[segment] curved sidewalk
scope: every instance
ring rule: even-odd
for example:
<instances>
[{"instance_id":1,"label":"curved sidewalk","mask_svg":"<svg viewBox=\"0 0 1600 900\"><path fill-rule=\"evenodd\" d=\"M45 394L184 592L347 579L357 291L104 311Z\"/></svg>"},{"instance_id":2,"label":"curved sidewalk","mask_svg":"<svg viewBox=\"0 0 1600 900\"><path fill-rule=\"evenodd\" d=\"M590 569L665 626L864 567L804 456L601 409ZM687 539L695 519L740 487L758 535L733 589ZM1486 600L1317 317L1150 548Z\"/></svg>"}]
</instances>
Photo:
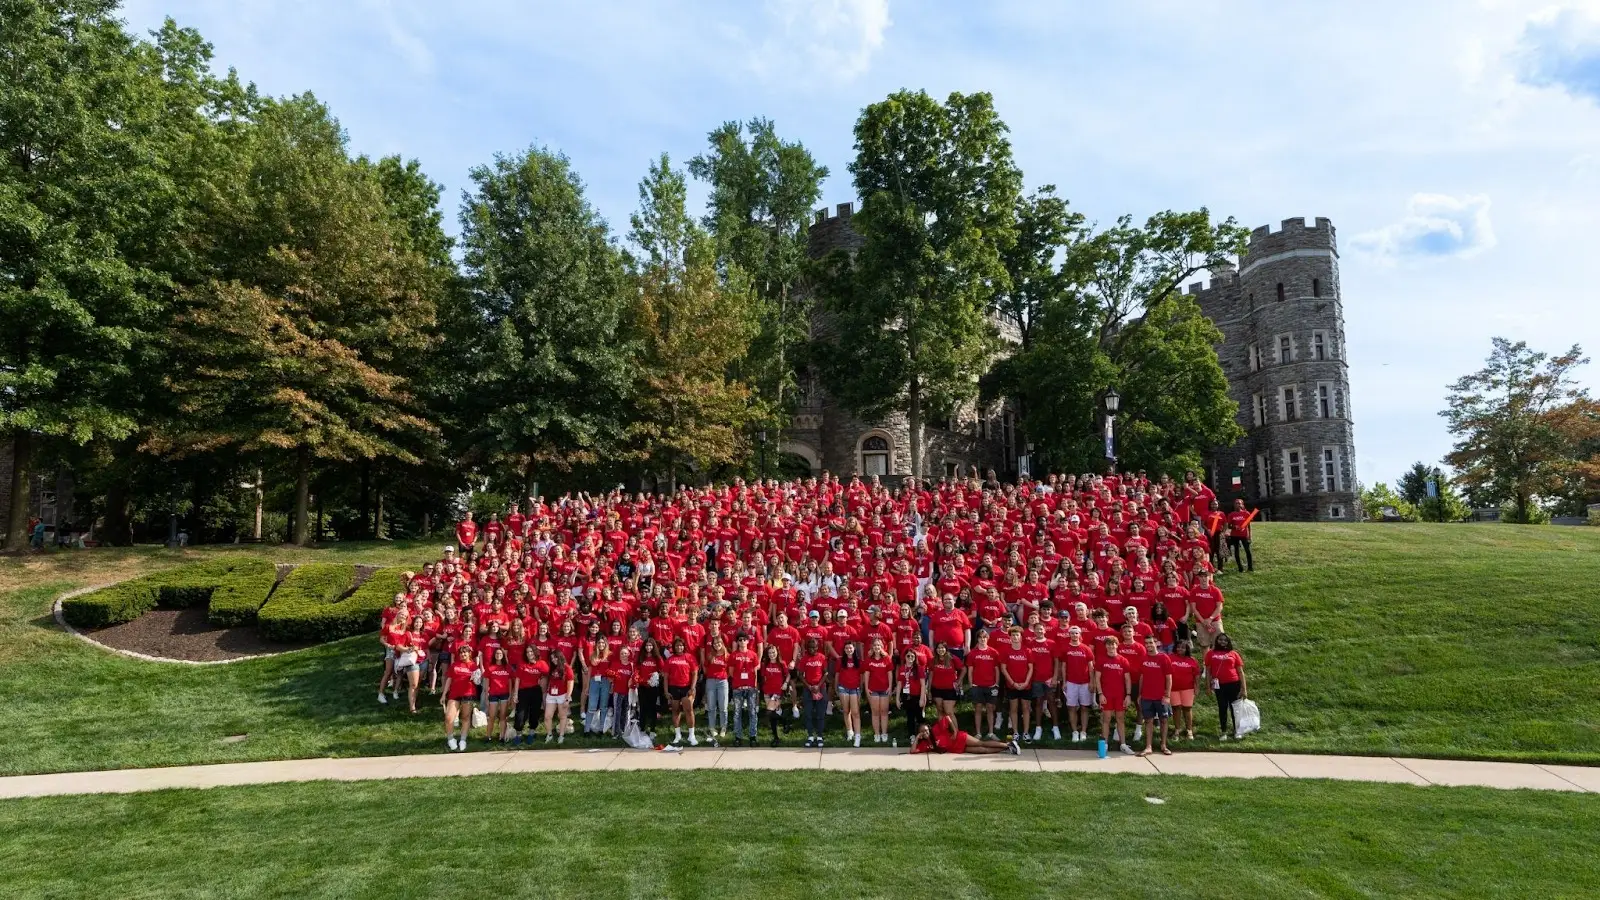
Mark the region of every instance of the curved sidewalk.
<instances>
[{"instance_id":1,"label":"curved sidewalk","mask_svg":"<svg viewBox=\"0 0 1600 900\"><path fill-rule=\"evenodd\" d=\"M328 758L0 777L0 799L83 794L126 793L176 788L198 788L325 780L346 781L542 772L682 769L863 771L870 770L944 771L1074 772L1241 778L1309 778L1509 789L1525 788L1600 793L1600 767L1377 757L1195 752L1142 758L1117 754L1101 761L1093 752L1066 750L1026 750L1020 755L971 756L911 755L903 749L833 748L820 750L698 747L676 752L616 749L492 751L382 757Z\"/></svg>"}]
</instances>

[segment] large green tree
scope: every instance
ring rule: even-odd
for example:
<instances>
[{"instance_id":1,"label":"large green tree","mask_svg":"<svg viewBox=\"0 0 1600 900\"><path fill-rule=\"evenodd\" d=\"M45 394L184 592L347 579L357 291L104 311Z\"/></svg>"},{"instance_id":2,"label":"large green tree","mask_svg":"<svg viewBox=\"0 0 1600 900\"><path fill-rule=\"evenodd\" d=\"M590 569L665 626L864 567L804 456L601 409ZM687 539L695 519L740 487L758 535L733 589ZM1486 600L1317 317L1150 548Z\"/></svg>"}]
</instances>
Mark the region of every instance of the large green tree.
<instances>
[{"instance_id":1,"label":"large green tree","mask_svg":"<svg viewBox=\"0 0 1600 900\"><path fill-rule=\"evenodd\" d=\"M922 92L900 91L866 108L855 125L856 157L850 168L863 206L852 222L864 243L853 253L837 252L821 269L818 288L832 323L818 346L819 369L831 394L860 415L873 419L903 408L909 420L912 475L924 475L923 423L944 417L977 393L977 378L989 368L997 348L997 329L989 316L1010 285L1003 257L1015 241L1015 210L1022 183L1003 124L986 93L950 95L942 104Z\"/></svg>"},{"instance_id":2,"label":"large green tree","mask_svg":"<svg viewBox=\"0 0 1600 900\"><path fill-rule=\"evenodd\" d=\"M1440 411L1457 441L1445 461L1458 472L1458 480L1475 505L1510 504L1514 522L1532 522L1535 502L1566 492L1573 477L1595 468L1596 460L1580 458L1585 440L1593 436L1599 417L1595 400L1575 381L1574 370L1588 362L1577 344L1558 356L1532 350L1526 343L1495 336L1485 367L1450 384L1446 410Z\"/></svg>"},{"instance_id":3,"label":"large green tree","mask_svg":"<svg viewBox=\"0 0 1600 900\"><path fill-rule=\"evenodd\" d=\"M522 488L529 491L541 467L565 471L618 454L626 435L626 400L632 389L635 343L620 334L628 284L622 253L611 241L606 223L585 198L583 184L565 157L540 147L471 170L474 188L461 212L466 271L474 310L486 341L480 367L463 401L471 413L468 448L491 464L514 471Z\"/></svg>"},{"instance_id":4,"label":"large green tree","mask_svg":"<svg viewBox=\"0 0 1600 900\"><path fill-rule=\"evenodd\" d=\"M771 119L756 118L745 124L729 121L708 135L709 149L689 162L688 172L711 187L703 223L712 235L726 290L747 292L758 319L758 330L737 370L753 389L760 419L781 428L788 421L801 349L810 336L811 306L808 293L800 288L807 252L807 217L821 195L821 184L828 172L801 143L781 140Z\"/></svg>"},{"instance_id":5,"label":"large green tree","mask_svg":"<svg viewBox=\"0 0 1600 900\"><path fill-rule=\"evenodd\" d=\"M746 448L743 430L751 411L749 385L730 375L731 367L746 354L759 323L745 293L726 290L718 276L714 240L687 214L685 178L663 153L639 185L640 209L631 217L634 279L633 302L628 312L626 333L639 344L635 389L633 432L648 463L674 483L681 468L691 464L702 474L711 466L734 462Z\"/></svg>"},{"instance_id":6,"label":"large green tree","mask_svg":"<svg viewBox=\"0 0 1600 900\"><path fill-rule=\"evenodd\" d=\"M178 456L227 450L286 459L295 476L292 540L308 541L308 497L314 465L386 457L408 465L419 461L410 437L434 429L421 413L404 373L411 357L425 353L433 339L435 298L423 251L414 246L401 217L392 214L374 169L349 158L343 133L325 107L309 95L264 103L207 199L208 279L184 290L170 337L178 358L167 383L179 410L147 443L153 450Z\"/></svg>"}]
</instances>

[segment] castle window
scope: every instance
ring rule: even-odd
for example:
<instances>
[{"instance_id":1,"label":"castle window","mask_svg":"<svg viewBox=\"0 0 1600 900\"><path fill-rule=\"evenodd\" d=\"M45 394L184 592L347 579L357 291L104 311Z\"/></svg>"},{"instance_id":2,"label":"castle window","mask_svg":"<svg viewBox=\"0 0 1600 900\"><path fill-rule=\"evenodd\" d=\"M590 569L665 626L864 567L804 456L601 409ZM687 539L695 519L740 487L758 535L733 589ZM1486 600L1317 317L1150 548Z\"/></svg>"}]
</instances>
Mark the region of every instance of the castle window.
<instances>
[{"instance_id":1,"label":"castle window","mask_svg":"<svg viewBox=\"0 0 1600 900\"><path fill-rule=\"evenodd\" d=\"M1312 334L1312 358L1317 361L1323 361L1328 359L1327 345L1327 341L1325 332L1315 330Z\"/></svg>"},{"instance_id":2,"label":"castle window","mask_svg":"<svg viewBox=\"0 0 1600 900\"><path fill-rule=\"evenodd\" d=\"M1278 302L1283 302L1286 298L1285 288L1283 283L1276 283L1276 298Z\"/></svg>"},{"instance_id":3,"label":"castle window","mask_svg":"<svg viewBox=\"0 0 1600 900\"><path fill-rule=\"evenodd\" d=\"M959 479L960 463L955 461L947 460L943 463L945 477L952 480Z\"/></svg>"},{"instance_id":4,"label":"castle window","mask_svg":"<svg viewBox=\"0 0 1600 900\"><path fill-rule=\"evenodd\" d=\"M1322 296L1320 279L1312 278L1312 294L1314 298L1319 298Z\"/></svg>"},{"instance_id":5,"label":"castle window","mask_svg":"<svg viewBox=\"0 0 1600 900\"><path fill-rule=\"evenodd\" d=\"M1339 450L1335 447L1324 447L1322 451L1323 457L1322 467L1323 471L1323 491L1334 492L1340 490L1339 467Z\"/></svg>"},{"instance_id":6,"label":"castle window","mask_svg":"<svg viewBox=\"0 0 1600 900\"><path fill-rule=\"evenodd\" d=\"M1295 421L1298 417L1296 388L1292 386L1282 388L1282 408L1284 421Z\"/></svg>"},{"instance_id":7,"label":"castle window","mask_svg":"<svg viewBox=\"0 0 1600 900\"><path fill-rule=\"evenodd\" d=\"M1331 387L1328 383L1320 383L1318 386L1318 407L1320 418L1333 418L1332 394Z\"/></svg>"},{"instance_id":8,"label":"castle window","mask_svg":"<svg viewBox=\"0 0 1600 900\"><path fill-rule=\"evenodd\" d=\"M1264 454L1258 454L1256 458L1257 472L1257 486L1258 498L1264 499L1273 496L1274 487L1270 461L1270 457Z\"/></svg>"},{"instance_id":9,"label":"castle window","mask_svg":"<svg viewBox=\"0 0 1600 900\"><path fill-rule=\"evenodd\" d=\"M1261 393L1255 393L1253 396L1252 419L1253 425L1257 427L1267 424L1267 404L1265 396Z\"/></svg>"},{"instance_id":10,"label":"castle window","mask_svg":"<svg viewBox=\"0 0 1600 900\"><path fill-rule=\"evenodd\" d=\"M1291 336L1287 335L1280 335L1278 339L1278 357L1277 362L1280 364L1286 364L1292 361L1293 357L1293 344Z\"/></svg>"},{"instance_id":11,"label":"castle window","mask_svg":"<svg viewBox=\"0 0 1600 900\"><path fill-rule=\"evenodd\" d=\"M1333 519L1340 519L1344 518L1344 510L1342 506L1338 505L1330 506L1329 517Z\"/></svg>"},{"instance_id":12,"label":"castle window","mask_svg":"<svg viewBox=\"0 0 1600 900\"><path fill-rule=\"evenodd\" d=\"M1334 393L1334 411L1336 417L1349 418L1344 408L1344 402L1341 388L1335 388Z\"/></svg>"},{"instance_id":13,"label":"castle window","mask_svg":"<svg viewBox=\"0 0 1600 900\"><path fill-rule=\"evenodd\" d=\"M871 436L862 441L861 448L862 469L863 475L887 475L889 471L889 455L890 447L888 442L885 438L878 436Z\"/></svg>"},{"instance_id":14,"label":"castle window","mask_svg":"<svg viewBox=\"0 0 1600 900\"><path fill-rule=\"evenodd\" d=\"M1259 371L1261 367L1261 355L1259 345L1252 341L1248 346L1248 365L1251 372Z\"/></svg>"},{"instance_id":15,"label":"castle window","mask_svg":"<svg viewBox=\"0 0 1600 900\"><path fill-rule=\"evenodd\" d=\"M1285 451L1285 466L1288 484L1288 493L1296 495L1304 493L1304 487L1302 467L1302 452L1298 449L1290 449Z\"/></svg>"}]
</instances>

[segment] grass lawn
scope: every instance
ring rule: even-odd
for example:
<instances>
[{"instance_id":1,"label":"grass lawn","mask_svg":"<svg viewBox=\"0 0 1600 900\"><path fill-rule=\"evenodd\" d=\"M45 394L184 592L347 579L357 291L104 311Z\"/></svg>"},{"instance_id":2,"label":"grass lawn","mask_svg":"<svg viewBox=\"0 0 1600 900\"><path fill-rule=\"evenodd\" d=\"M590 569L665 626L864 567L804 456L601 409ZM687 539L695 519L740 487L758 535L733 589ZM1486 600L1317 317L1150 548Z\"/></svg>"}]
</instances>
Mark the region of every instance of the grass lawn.
<instances>
[{"instance_id":1,"label":"grass lawn","mask_svg":"<svg viewBox=\"0 0 1600 900\"><path fill-rule=\"evenodd\" d=\"M1248 662L1253 698L1261 704L1267 728L1241 749L1462 757L1600 763L1600 529L1474 525L1261 525L1257 540L1259 572L1224 577L1228 626ZM101 550L0 559L0 697L0 774L318 756L437 752L443 748L438 716L431 709L416 718L372 702L379 667L372 635L278 657L210 667L144 663L88 647L56 629L48 611L54 598L68 589L139 574L214 551ZM332 560L381 564L415 563L438 552L435 544L350 544L322 550L257 549L279 561ZM1204 733L1214 733L1214 710L1207 699L1197 711Z\"/></svg>"},{"instance_id":2,"label":"grass lawn","mask_svg":"<svg viewBox=\"0 0 1600 900\"><path fill-rule=\"evenodd\" d=\"M744 772L683 771L506 776L355 783L321 783L0 802L0 850L7 861L6 894L18 897L496 897L1099 897L1571 897L1600 895L1592 845L1600 830L1600 803L1585 795L1325 782L1246 781L1059 774Z\"/></svg>"}]
</instances>

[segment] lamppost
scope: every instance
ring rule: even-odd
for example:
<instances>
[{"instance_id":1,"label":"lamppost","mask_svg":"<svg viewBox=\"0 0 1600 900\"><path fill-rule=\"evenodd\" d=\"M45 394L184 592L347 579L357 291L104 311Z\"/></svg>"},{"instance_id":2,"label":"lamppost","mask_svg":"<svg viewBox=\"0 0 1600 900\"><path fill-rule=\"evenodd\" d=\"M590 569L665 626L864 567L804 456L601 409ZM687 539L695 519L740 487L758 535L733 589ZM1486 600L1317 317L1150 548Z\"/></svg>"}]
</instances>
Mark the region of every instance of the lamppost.
<instances>
[{"instance_id":1,"label":"lamppost","mask_svg":"<svg viewBox=\"0 0 1600 900\"><path fill-rule=\"evenodd\" d=\"M240 482L240 488L248 490L254 490L256 503L253 532L253 538L258 544L262 538L264 483L262 470L257 468L254 482Z\"/></svg>"},{"instance_id":2,"label":"lamppost","mask_svg":"<svg viewBox=\"0 0 1600 900\"><path fill-rule=\"evenodd\" d=\"M1103 399L1104 407L1106 412L1104 438L1105 444L1105 455L1113 470L1116 462L1114 429L1114 423L1120 404L1120 397L1113 387L1108 389Z\"/></svg>"}]
</instances>

